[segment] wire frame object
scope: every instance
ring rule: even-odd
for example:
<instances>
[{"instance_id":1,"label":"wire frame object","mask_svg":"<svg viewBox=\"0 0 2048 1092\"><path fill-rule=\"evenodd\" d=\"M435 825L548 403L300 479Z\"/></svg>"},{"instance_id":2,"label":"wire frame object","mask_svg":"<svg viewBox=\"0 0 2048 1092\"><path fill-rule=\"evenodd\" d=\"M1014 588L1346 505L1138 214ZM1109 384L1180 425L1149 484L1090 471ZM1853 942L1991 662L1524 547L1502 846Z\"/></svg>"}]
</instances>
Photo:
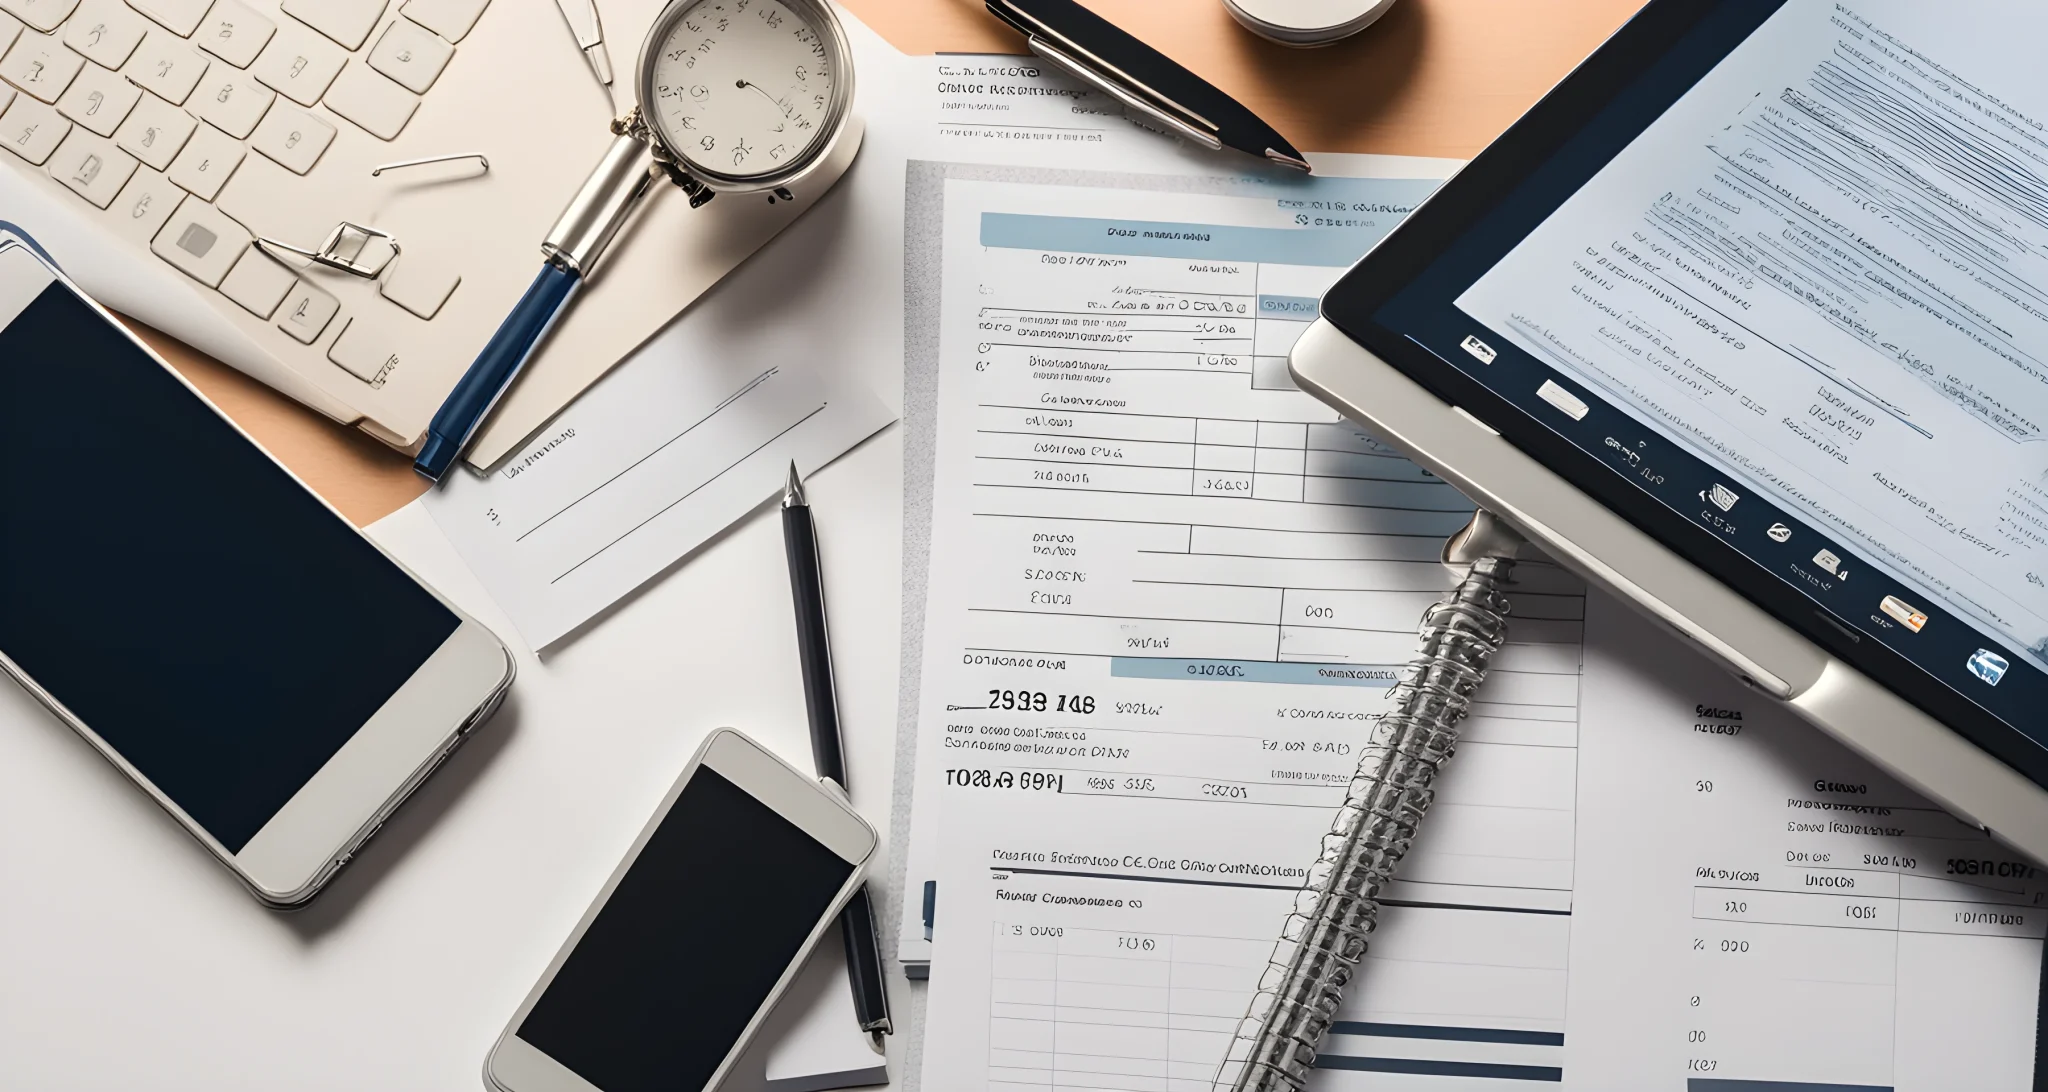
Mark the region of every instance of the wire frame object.
<instances>
[{"instance_id":1,"label":"wire frame object","mask_svg":"<svg viewBox=\"0 0 2048 1092\"><path fill-rule=\"evenodd\" d=\"M1431 800L1442 765L1451 757L1470 704L1506 634L1508 605L1502 590L1516 564L1508 557L1482 557L1473 562L1466 576L1422 617L1418 655L1406 665L1389 698L1392 708L1375 725L1317 861L1286 920L1256 994L1212 1083L1212 1092L1302 1092L1321 1044L1377 924L1380 893L1407 851Z\"/></svg>"}]
</instances>

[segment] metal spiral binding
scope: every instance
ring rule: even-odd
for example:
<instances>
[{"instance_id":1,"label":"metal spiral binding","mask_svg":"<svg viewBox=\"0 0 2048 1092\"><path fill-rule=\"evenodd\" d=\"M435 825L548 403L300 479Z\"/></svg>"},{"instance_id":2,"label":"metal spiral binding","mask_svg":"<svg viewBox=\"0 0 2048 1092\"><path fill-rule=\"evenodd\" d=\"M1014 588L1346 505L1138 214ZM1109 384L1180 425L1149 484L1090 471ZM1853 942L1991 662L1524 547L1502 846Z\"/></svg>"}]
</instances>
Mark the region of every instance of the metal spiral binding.
<instances>
[{"instance_id":1,"label":"metal spiral binding","mask_svg":"<svg viewBox=\"0 0 2048 1092\"><path fill-rule=\"evenodd\" d=\"M1282 930L1259 987L1212 1085L1213 1092L1301 1092L1377 920L1380 892L1403 857L1432 798L1439 770L1455 749L1459 725L1506 634L1508 604L1501 590L1516 563L1508 557L1478 557L1458 585L1422 616L1418 656L1407 665L1389 697L1393 708L1376 723L1321 853Z\"/></svg>"}]
</instances>

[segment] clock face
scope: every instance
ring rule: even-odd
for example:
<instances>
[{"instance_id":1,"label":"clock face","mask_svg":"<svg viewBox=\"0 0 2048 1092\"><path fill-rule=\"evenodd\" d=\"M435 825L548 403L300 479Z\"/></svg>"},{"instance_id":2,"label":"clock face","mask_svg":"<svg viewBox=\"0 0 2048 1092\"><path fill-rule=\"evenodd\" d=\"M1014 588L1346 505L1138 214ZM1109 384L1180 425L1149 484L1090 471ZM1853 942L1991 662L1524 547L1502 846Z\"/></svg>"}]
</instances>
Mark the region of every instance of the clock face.
<instances>
[{"instance_id":1,"label":"clock face","mask_svg":"<svg viewBox=\"0 0 2048 1092\"><path fill-rule=\"evenodd\" d=\"M836 62L841 54L799 4L770 0L698 0L658 34L645 85L649 118L670 149L707 174L733 179L775 178L799 168L813 158L835 120L835 92L842 77Z\"/></svg>"}]
</instances>

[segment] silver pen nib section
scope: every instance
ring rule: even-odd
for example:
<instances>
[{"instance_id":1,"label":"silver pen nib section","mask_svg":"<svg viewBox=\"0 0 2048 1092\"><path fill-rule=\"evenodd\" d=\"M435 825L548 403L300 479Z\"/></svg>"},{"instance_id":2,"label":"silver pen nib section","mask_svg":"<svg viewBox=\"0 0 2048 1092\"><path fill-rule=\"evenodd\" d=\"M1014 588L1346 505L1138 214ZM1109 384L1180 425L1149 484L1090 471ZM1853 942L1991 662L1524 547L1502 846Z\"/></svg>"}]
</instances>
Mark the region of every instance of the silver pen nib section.
<instances>
[{"instance_id":1,"label":"silver pen nib section","mask_svg":"<svg viewBox=\"0 0 2048 1092\"><path fill-rule=\"evenodd\" d=\"M803 483L795 462L791 460L782 506L786 508L806 505Z\"/></svg>"},{"instance_id":2,"label":"silver pen nib section","mask_svg":"<svg viewBox=\"0 0 2048 1092\"><path fill-rule=\"evenodd\" d=\"M1322 1042L1376 926L1381 892L1405 854L1430 803L1442 764L1450 758L1473 696L1506 635L1507 601L1501 590L1516 563L1505 557L1478 558L1458 585L1423 616L1418 653L1389 695L1390 711L1375 724L1320 855L1281 932L1255 996L1212 1083L1212 1092L1303 1092Z\"/></svg>"},{"instance_id":3,"label":"silver pen nib section","mask_svg":"<svg viewBox=\"0 0 2048 1092\"><path fill-rule=\"evenodd\" d=\"M1279 151L1269 147L1264 152L1265 157L1271 162L1307 173L1311 173L1311 166L1306 160L1295 155Z\"/></svg>"}]
</instances>

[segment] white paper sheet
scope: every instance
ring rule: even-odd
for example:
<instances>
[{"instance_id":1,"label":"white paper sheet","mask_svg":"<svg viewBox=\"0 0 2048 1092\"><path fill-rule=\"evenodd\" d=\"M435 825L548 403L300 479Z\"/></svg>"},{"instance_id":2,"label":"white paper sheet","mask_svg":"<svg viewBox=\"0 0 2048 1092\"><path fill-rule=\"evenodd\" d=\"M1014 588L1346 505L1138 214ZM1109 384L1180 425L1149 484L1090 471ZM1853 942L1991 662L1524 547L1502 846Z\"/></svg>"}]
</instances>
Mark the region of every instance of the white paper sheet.
<instances>
[{"instance_id":1,"label":"white paper sheet","mask_svg":"<svg viewBox=\"0 0 2048 1092\"><path fill-rule=\"evenodd\" d=\"M1817 1086L1932 1092L2032 1089L2045 882L2038 869L1931 805L1837 743L1735 682L1609 598L1589 597L1580 773L1578 877L1573 916L1567 1083L1576 1088L1811 1091Z\"/></svg>"},{"instance_id":2,"label":"white paper sheet","mask_svg":"<svg viewBox=\"0 0 2048 1092\"><path fill-rule=\"evenodd\" d=\"M767 364L737 354L710 358L639 361L605 380L488 478L459 474L424 499L429 512L536 649L545 648L716 535L779 491L792 461L807 475L893 420L893 414L864 388L821 370L785 363Z\"/></svg>"},{"instance_id":3,"label":"white paper sheet","mask_svg":"<svg viewBox=\"0 0 2048 1092\"><path fill-rule=\"evenodd\" d=\"M1313 1089L1510 1089L1542 1084L1617 1092L2019 1092L2032 1087L2046 882L2038 870L1729 678L1612 600L1590 595L1578 746L1564 751L1575 771L1568 912L1554 914L1390 904L1321 1053ZM1035 761L987 758L995 784L946 792L939 916L921 1087L1204 1091L1258 977L1293 892L1241 865L1274 851L1253 823L1218 823L1183 805L1016 788ZM1460 819L1443 802L1514 803L1514 784L1465 780L1479 751L1462 746L1409 863L1426 867L1445 856Z\"/></svg>"},{"instance_id":4,"label":"white paper sheet","mask_svg":"<svg viewBox=\"0 0 2048 1092\"><path fill-rule=\"evenodd\" d=\"M923 957L922 886L934 877L940 767L1008 744L1009 723L976 724L991 695L1051 694L1051 722L1094 725L1080 755L1061 756L1102 776L1176 774L1158 792L1193 798L1237 763L1265 761L1242 724L1280 704L1319 718L1364 717L1407 650L1412 619L1444 586L1436 545L1469 515L1470 505L1291 386L1284 356L1341 270L1433 187L1437 161L1379 160L1373 177L1216 179L977 170L944 179L942 197L913 182L919 233L942 233L938 329L929 573L922 588L921 676L914 692L919 754L898 958ZM1349 760L1335 751L1308 754L1317 772L1275 793L1319 800L1348 777ZM1198 713L1176 672L1222 670L1242 685L1209 686ZM1100 709L1075 715L1057 706L1072 696L1092 696ZM1319 676L1317 665L1343 664L1360 677ZM1135 750L1139 757L1103 763L1091 756ZM1303 228L1302 220L1340 221L1343 226ZM1180 739L1151 735L1170 721ZM1060 743L1034 736L1043 754Z\"/></svg>"},{"instance_id":5,"label":"white paper sheet","mask_svg":"<svg viewBox=\"0 0 2048 1092\"><path fill-rule=\"evenodd\" d=\"M1434 555L1470 504L1291 386L1283 357L1342 268L1432 186L1420 179L1333 179L1295 189L1269 183L1229 193L954 179L945 181L935 481L911 881L938 876L937 938L924 1081L936 1088L1037 1084L1191 1088L1208 1081L1355 762L1355 745L1413 644L1413 622L1449 581ZM1398 885L1372 988L1355 999L1346 1028L1375 1043L1331 1055L1551 1073L1560 1065L1570 904L1580 589L1557 569L1532 565L1516 595L1521 627L1438 806L1433 838ZM1420 1025L1464 1029L1467 1039L1389 1034Z\"/></svg>"}]
</instances>

